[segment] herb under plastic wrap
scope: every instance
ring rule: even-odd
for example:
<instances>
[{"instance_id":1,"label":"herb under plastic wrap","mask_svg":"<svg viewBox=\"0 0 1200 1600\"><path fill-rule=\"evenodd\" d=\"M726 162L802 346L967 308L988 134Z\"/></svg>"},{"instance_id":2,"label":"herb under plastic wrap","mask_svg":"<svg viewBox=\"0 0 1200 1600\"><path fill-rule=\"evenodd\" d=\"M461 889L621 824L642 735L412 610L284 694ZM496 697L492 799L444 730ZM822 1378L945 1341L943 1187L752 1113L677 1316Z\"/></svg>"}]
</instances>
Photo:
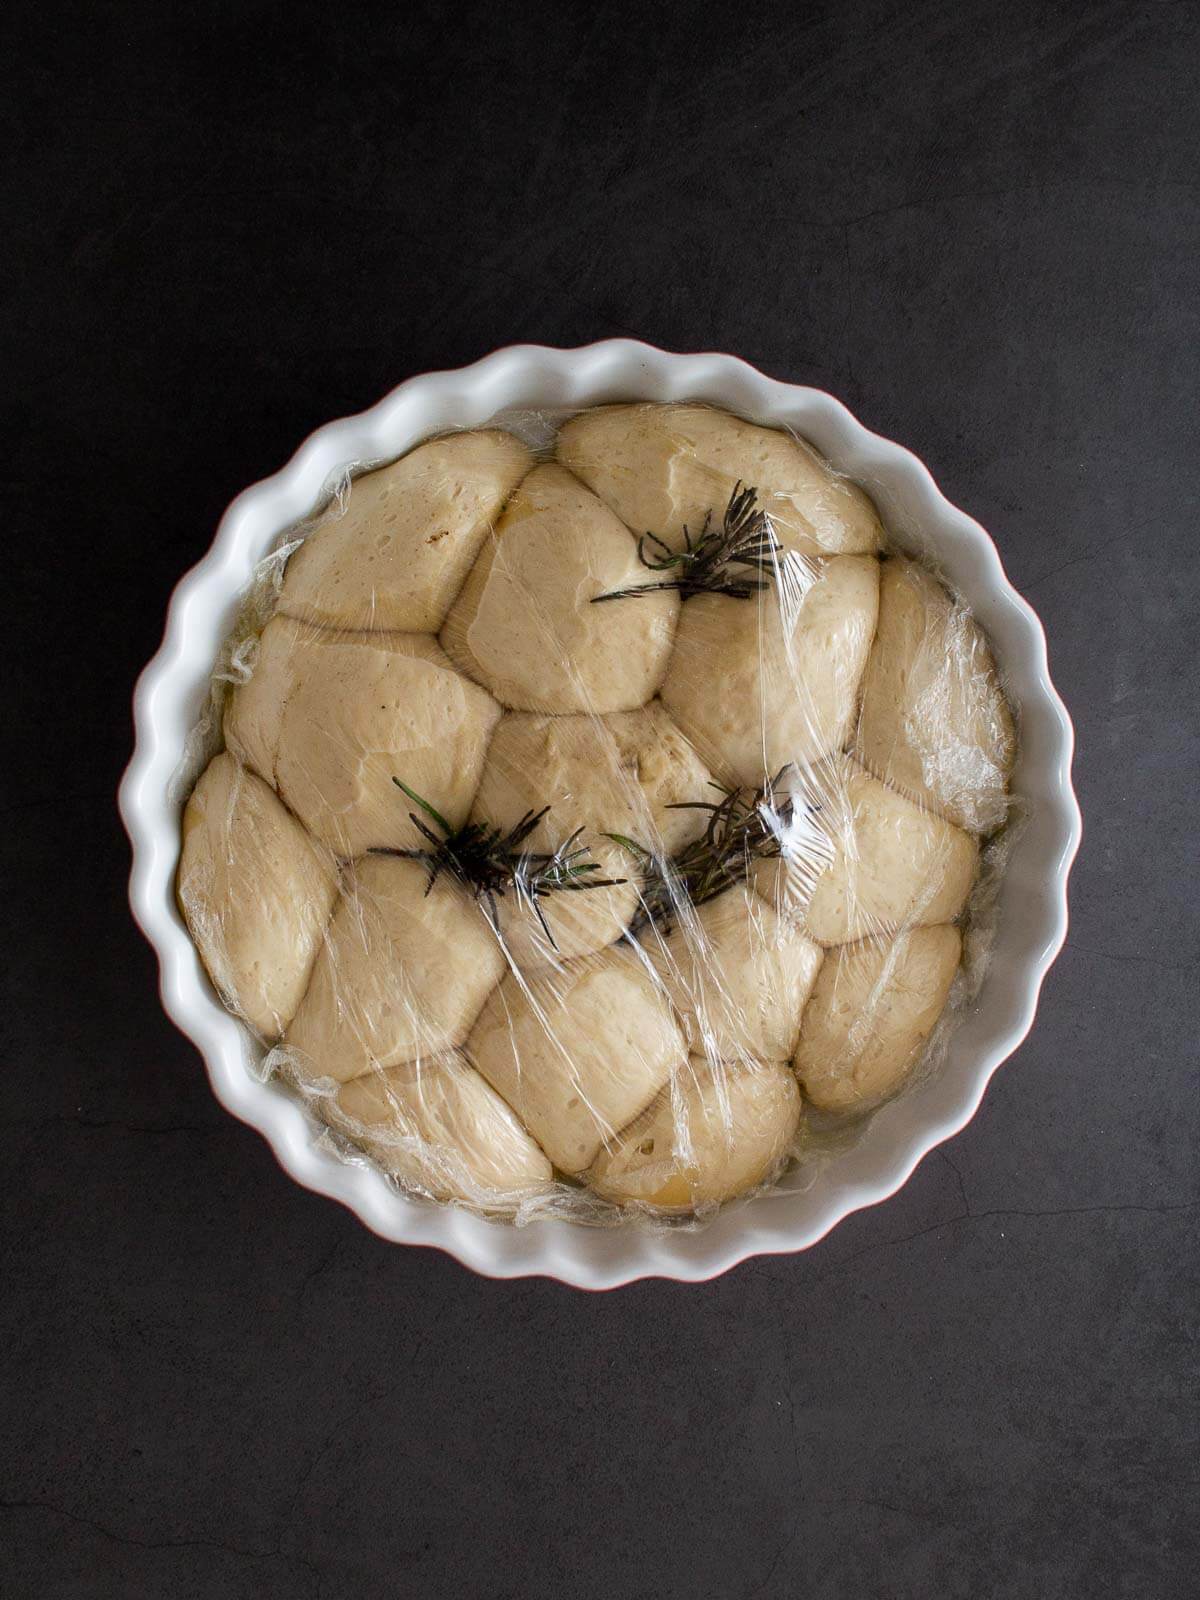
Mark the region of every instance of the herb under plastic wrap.
<instances>
[{"instance_id":1,"label":"herb under plastic wrap","mask_svg":"<svg viewBox=\"0 0 1200 1600\"><path fill-rule=\"evenodd\" d=\"M722 798L716 801L681 802L666 808L699 810L709 814L704 833L670 858L662 857L624 834L606 835L635 855L643 874L642 903L628 933L632 938L653 923L664 936L677 919L679 904L685 901L696 907L746 880L754 861L778 858L783 852L783 837L793 821L796 803L792 796L779 797L776 793L788 766L757 790L742 787L730 789L712 781ZM808 804L806 811L820 809L814 804Z\"/></svg>"},{"instance_id":2,"label":"herb under plastic wrap","mask_svg":"<svg viewBox=\"0 0 1200 1600\"><path fill-rule=\"evenodd\" d=\"M652 571L678 574L660 582L637 585L595 596L593 604L667 590L678 591L684 600L701 593L714 593L745 600L769 586L769 574L775 567L782 551L767 513L757 507L757 488L745 487L739 479L732 494L719 529L711 528L712 513L707 511L699 534L694 538L685 524L683 531L685 549L676 552L660 537L648 531L638 539L638 552L641 563ZM647 554L648 543L657 549L658 555Z\"/></svg>"},{"instance_id":3,"label":"herb under plastic wrap","mask_svg":"<svg viewBox=\"0 0 1200 1600\"><path fill-rule=\"evenodd\" d=\"M535 852L524 848L525 842L551 808L546 805L536 812L527 811L514 826L506 830L486 822L468 822L455 829L430 803L395 776L392 782L421 810L433 825L411 811L410 819L428 843L425 847L408 848L376 847L370 852L421 861L428 869L426 896L443 873L453 878L481 902L495 933L500 936L498 899L511 890L517 900L531 907L553 949L557 948L540 904L542 894L616 886L628 880L591 876L602 869L578 842L584 830L580 827L553 852Z\"/></svg>"}]
</instances>

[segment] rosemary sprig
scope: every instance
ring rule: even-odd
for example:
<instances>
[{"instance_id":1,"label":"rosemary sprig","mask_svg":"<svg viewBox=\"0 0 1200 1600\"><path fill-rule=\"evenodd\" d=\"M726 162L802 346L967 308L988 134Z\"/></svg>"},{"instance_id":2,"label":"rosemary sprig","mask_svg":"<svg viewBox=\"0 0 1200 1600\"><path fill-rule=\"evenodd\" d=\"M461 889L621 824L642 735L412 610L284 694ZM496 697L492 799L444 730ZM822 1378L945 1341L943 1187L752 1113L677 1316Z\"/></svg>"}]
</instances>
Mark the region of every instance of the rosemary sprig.
<instances>
[{"instance_id":1,"label":"rosemary sprig","mask_svg":"<svg viewBox=\"0 0 1200 1600\"><path fill-rule=\"evenodd\" d=\"M643 874L642 903L629 931L631 938L653 923L665 935L676 920L680 903L686 900L695 908L746 879L754 862L782 855L781 834L793 820L796 802L791 796L780 797L775 794L788 766L754 792L746 787L730 789L712 781L722 799L679 803L667 809L692 809L709 813L704 834L667 859L625 835L607 835L635 855ZM814 803L807 810L819 809Z\"/></svg>"},{"instance_id":2,"label":"rosemary sprig","mask_svg":"<svg viewBox=\"0 0 1200 1600\"><path fill-rule=\"evenodd\" d=\"M767 513L757 507L757 488L744 487L740 479L731 495L720 529L711 528L712 512L707 511L700 532L694 539L686 525L683 530L685 549L675 552L663 539L648 531L638 540L638 554L643 565L653 571L677 573L673 578L613 591L594 597L592 604L666 590L677 590L683 599L702 593L715 593L744 600L769 586L768 575L782 551ZM658 555L647 554L647 542L658 550Z\"/></svg>"},{"instance_id":3,"label":"rosemary sprig","mask_svg":"<svg viewBox=\"0 0 1200 1600\"><path fill-rule=\"evenodd\" d=\"M422 861L428 870L427 896L442 873L450 875L478 899L496 934L500 934L498 899L511 889L516 899L531 906L552 948L557 949L540 903L542 894L615 886L627 880L592 876L601 870L578 842L584 830L580 827L553 852L534 852L522 847L551 807L526 812L512 828L505 830L486 822L468 822L455 829L429 802L395 776L392 782L426 815L428 822L414 812L408 815L428 845L409 849L377 847L370 852Z\"/></svg>"}]
</instances>

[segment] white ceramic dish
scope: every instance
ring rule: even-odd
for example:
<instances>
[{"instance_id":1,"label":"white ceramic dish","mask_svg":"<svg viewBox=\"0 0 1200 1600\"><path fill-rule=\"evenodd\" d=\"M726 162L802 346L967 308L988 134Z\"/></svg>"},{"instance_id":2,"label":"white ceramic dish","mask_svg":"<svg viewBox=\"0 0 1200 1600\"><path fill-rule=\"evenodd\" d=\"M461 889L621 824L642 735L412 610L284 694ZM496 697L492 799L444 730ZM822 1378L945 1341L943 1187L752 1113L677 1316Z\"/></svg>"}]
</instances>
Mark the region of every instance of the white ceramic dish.
<instances>
[{"instance_id":1,"label":"white ceramic dish","mask_svg":"<svg viewBox=\"0 0 1200 1600\"><path fill-rule=\"evenodd\" d=\"M369 410L320 428L276 475L242 492L225 514L209 554L179 583L171 601L163 645L140 678L135 695L136 747L120 791L121 812L133 844L131 907L160 960L162 1001L169 1015L202 1052L217 1099L264 1135L283 1167L299 1182L348 1206L366 1225L390 1241L441 1247L478 1272L501 1278L540 1273L593 1290L648 1276L704 1281L753 1255L801 1250L813 1244L849 1213L894 1194L929 1150L961 1129L976 1111L992 1073L1022 1042L1032 1023L1042 980L1067 934L1067 875L1080 839L1081 819L1071 785L1072 726L1049 677L1044 634L1036 615L1008 584L995 546L981 527L947 501L917 457L864 428L842 404L824 392L771 380L737 358L718 353L676 355L630 340L612 340L573 350L514 345L461 370L428 374L406 382ZM180 808L174 777L205 698L213 664L252 570L282 530L309 515L339 468L394 459L430 433L482 425L510 408L572 408L629 399L710 401L763 423L789 426L812 441L837 467L869 487L891 532L903 545L933 556L987 629L1020 717L1021 749L1013 786L1030 812L1004 879L994 953L980 995L954 1034L943 1069L876 1114L855 1148L824 1167L805 1189L794 1172L773 1191L721 1214L705 1230L651 1235L632 1229L590 1229L548 1220L517 1229L456 1210L407 1201L375 1169L344 1163L317 1145L318 1128L290 1094L251 1075L251 1039L213 993L175 904Z\"/></svg>"}]
</instances>

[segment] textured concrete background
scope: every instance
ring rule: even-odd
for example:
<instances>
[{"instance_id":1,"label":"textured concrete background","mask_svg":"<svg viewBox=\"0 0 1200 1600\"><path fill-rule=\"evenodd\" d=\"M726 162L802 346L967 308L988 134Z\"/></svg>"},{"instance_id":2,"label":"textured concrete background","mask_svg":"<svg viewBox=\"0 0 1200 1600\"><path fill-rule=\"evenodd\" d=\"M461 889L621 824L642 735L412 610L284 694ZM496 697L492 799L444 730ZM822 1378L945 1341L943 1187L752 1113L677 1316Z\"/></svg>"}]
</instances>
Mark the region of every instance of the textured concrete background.
<instances>
[{"instance_id":1,"label":"textured concrete background","mask_svg":"<svg viewBox=\"0 0 1200 1600\"><path fill-rule=\"evenodd\" d=\"M0 1589L6 1597L545 1600L894 1600L1193 1595L1197 1568L1197 707L1200 7L1193 4L904 3L755 6L399 6L369 25L342 8L256 3L105 5L14 5L6 13L4 512L3 908ZM166 598L237 490L278 466L312 426L371 402L401 378L523 338L570 344L621 331L677 348L732 349L779 376L832 388L872 427L918 451L953 498L993 530L1012 578L1046 619L1054 674L1076 720L1086 839L1073 881L1073 928L1029 1042L999 1075L976 1121L889 1203L852 1219L806 1256L750 1263L708 1288L647 1284L595 1299L541 1281L492 1285L434 1254L394 1249L283 1176L261 1140L217 1109L195 1053L158 1011L153 964L123 906L127 858L112 799L129 747L128 690L158 640Z\"/></svg>"}]
</instances>

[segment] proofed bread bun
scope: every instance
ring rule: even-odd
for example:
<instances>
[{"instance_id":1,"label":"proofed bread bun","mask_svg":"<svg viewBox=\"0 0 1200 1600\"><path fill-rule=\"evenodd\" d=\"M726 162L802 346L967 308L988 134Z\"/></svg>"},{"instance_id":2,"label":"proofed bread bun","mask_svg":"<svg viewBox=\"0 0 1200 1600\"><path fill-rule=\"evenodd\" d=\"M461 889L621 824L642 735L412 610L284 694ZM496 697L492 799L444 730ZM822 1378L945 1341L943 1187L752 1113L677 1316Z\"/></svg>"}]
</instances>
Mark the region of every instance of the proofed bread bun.
<instances>
[{"instance_id":1,"label":"proofed bread bun","mask_svg":"<svg viewBox=\"0 0 1200 1600\"><path fill-rule=\"evenodd\" d=\"M341 1086L335 1095L317 1101L329 1124L358 1143L384 1170L426 1194L441 1200L458 1199L483 1207L535 1196L545 1190L553 1177L550 1163L505 1103L456 1051L384 1069L376 1068Z\"/></svg>"},{"instance_id":2,"label":"proofed bread bun","mask_svg":"<svg viewBox=\"0 0 1200 1600\"><path fill-rule=\"evenodd\" d=\"M587 1179L597 1193L617 1202L636 1202L665 1213L686 1212L720 1203L757 1186L777 1170L796 1135L802 1100L794 1077L787 1064L745 1060L714 1065L706 1057L693 1055L650 1106L597 1156Z\"/></svg>"},{"instance_id":3,"label":"proofed bread bun","mask_svg":"<svg viewBox=\"0 0 1200 1600\"><path fill-rule=\"evenodd\" d=\"M177 895L191 934L212 980L227 1000L266 1040L276 1038L292 1017L302 997L337 890L336 862L311 840L267 784L224 752L216 756L202 775L184 811Z\"/></svg>"},{"instance_id":4,"label":"proofed bread bun","mask_svg":"<svg viewBox=\"0 0 1200 1600\"><path fill-rule=\"evenodd\" d=\"M604 762L615 765L614 786L625 813L623 824L611 830L626 833L644 846L667 855L675 854L704 830L704 815L689 809L673 809L698 799L713 799L712 779L709 770L657 698L640 710L609 715L597 720L608 747Z\"/></svg>"},{"instance_id":5,"label":"proofed bread bun","mask_svg":"<svg viewBox=\"0 0 1200 1600\"><path fill-rule=\"evenodd\" d=\"M636 543L619 519L576 478L556 464L537 466L521 484L482 550L439 636L450 659L511 709L558 713L636 709L652 697L660 684L670 651L680 602L674 592L661 592L624 602L591 603L599 596L652 578L638 558Z\"/></svg>"},{"instance_id":6,"label":"proofed bread bun","mask_svg":"<svg viewBox=\"0 0 1200 1600\"><path fill-rule=\"evenodd\" d=\"M557 449L558 459L599 495L636 534L652 532L673 548L682 548L685 524L694 538L700 533L707 513L718 527L737 483L758 489L759 506L769 514L782 547L809 555L871 553L881 546L883 534L876 511L862 489L836 474L810 447L784 431L758 426L725 412L704 406L635 404L604 407L582 413L561 427Z\"/></svg>"},{"instance_id":7,"label":"proofed bread bun","mask_svg":"<svg viewBox=\"0 0 1200 1600\"><path fill-rule=\"evenodd\" d=\"M783 858L755 864L754 885L781 914L800 919L810 938L823 945L839 945L909 926L931 925L952 920L963 911L978 869L978 840L879 782L848 756L831 760L806 775L805 795L815 808L810 819L827 853L822 857L817 849L793 863Z\"/></svg>"},{"instance_id":8,"label":"proofed bread bun","mask_svg":"<svg viewBox=\"0 0 1200 1600\"><path fill-rule=\"evenodd\" d=\"M587 859L596 862L597 870L591 875L604 883L594 888L546 893L537 897L537 910L511 890L496 898L495 905L496 926L508 963L524 972L601 950L617 941L634 918L638 903L638 887L627 858L606 840L587 844Z\"/></svg>"},{"instance_id":9,"label":"proofed bread bun","mask_svg":"<svg viewBox=\"0 0 1200 1600\"><path fill-rule=\"evenodd\" d=\"M719 778L756 788L788 763L809 763L843 747L850 736L857 711L859 684L876 626L878 563L873 557L847 556L812 565L781 607L775 588L747 600L705 593L684 603L676 634L676 643L661 693L663 705ZM617 602L635 608L642 601Z\"/></svg>"},{"instance_id":10,"label":"proofed bread bun","mask_svg":"<svg viewBox=\"0 0 1200 1600\"><path fill-rule=\"evenodd\" d=\"M527 448L509 433L488 430L450 435L423 444L398 461L354 480L345 501L330 508L288 561L279 610L305 621L334 628L436 633L502 506L532 463Z\"/></svg>"},{"instance_id":11,"label":"proofed bread bun","mask_svg":"<svg viewBox=\"0 0 1200 1600\"><path fill-rule=\"evenodd\" d=\"M620 1130L646 1105L686 1055L683 1039L665 996L634 954L619 947L526 977L511 973L490 997L467 1043L467 1057L509 1104L558 1168L569 1173L581 1172L593 1162L602 1142Z\"/></svg>"},{"instance_id":12,"label":"proofed bread bun","mask_svg":"<svg viewBox=\"0 0 1200 1600\"><path fill-rule=\"evenodd\" d=\"M577 843L597 865L596 878L622 880L614 886L546 894L538 901L554 944L549 944L536 916L510 893L497 902L509 956L520 967L589 953L614 942L633 919L639 903L639 868L629 852L606 835L625 835L652 849L676 850L703 830L703 813L669 809L673 804L704 795L709 773L657 702L642 710L603 716L506 713L499 721L491 742L472 812L474 820L510 829L528 813L550 807L525 844L531 851L552 852L582 829Z\"/></svg>"},{"instance_id":13,"label":"proofed bread bun","mask_svg":"<svg viewBox=\"0 0 1200 1600\"><path fill-rule=\"evenodd\" d=\"M466 820L500 708L484 690L456 672L433 638L424 635L344 633L322 630L277 615L265 627L252 677L233 691L225 717L226 742L272 784L308 829L342 856L353 857L372 847L419 845L421 837L409 819L414 804L394 785L397 777L422 796L454 826Z\"/></svg>"},{"instance_id":14,"label":"proofed bread bun","mask_svg":"<svg viewBox=\"0 0 1200 1600\"><path fill-rule=\"evenodd\" d=\"M345 884L319 952L308 989L285 1039L300 1076L345 1081L358 1077L375 1064L389 1066L444 1051L463 1044L487 996L499 980L505 964L498 943L475 901L454 879L443 873L431 887L424 864L392 856L365 856L347 871Z\"/></svg>"},{"instance_id":15,"label":"proofed bread bun","mask_svg":"<svg viewBox=\"0 0 1200 1600\"><path fill-rule=\"evenodd\" d=\"M691 911L681 905L675 927L663 941L652 927L641 939L681 1020L690 1049L724 1060L744 1055L770 1060L789 1059L795 1048L802 1012L823 958L823 950L745 885L735 886Z\"/></svg>"},{"instance_id":16,"label":"proofed bread bun","mask_svg":"<svg viewBox=\"0 0 1200 1600\"><path fill-rule=\"evenodd\" d=\"M829 952L805 1011L794 1066L808 1099L817 1108L835 1113L867 1110L895 1092L905 1080L942 1011L961 958L961 937L956 927L942 926L914 929L893 942L871 939Z\"/></svg>"},{"instance_id":17,"label":"proofed bread bun","mask_svg":"<svg viewBox=\"0 0 1200 1600\"><path fill-rule=\"evenodd\" d=\"M1003 824L1007 805L1007 784L1016 753L1013 722L997 678L993 657L981 630L963 605L956 604L932 574L902 557L890 557L882 565L878 630L863 680L862 707L855 747L861 762L889 784L971 832L986 833Z\"/></svg>"}]
</instances>

